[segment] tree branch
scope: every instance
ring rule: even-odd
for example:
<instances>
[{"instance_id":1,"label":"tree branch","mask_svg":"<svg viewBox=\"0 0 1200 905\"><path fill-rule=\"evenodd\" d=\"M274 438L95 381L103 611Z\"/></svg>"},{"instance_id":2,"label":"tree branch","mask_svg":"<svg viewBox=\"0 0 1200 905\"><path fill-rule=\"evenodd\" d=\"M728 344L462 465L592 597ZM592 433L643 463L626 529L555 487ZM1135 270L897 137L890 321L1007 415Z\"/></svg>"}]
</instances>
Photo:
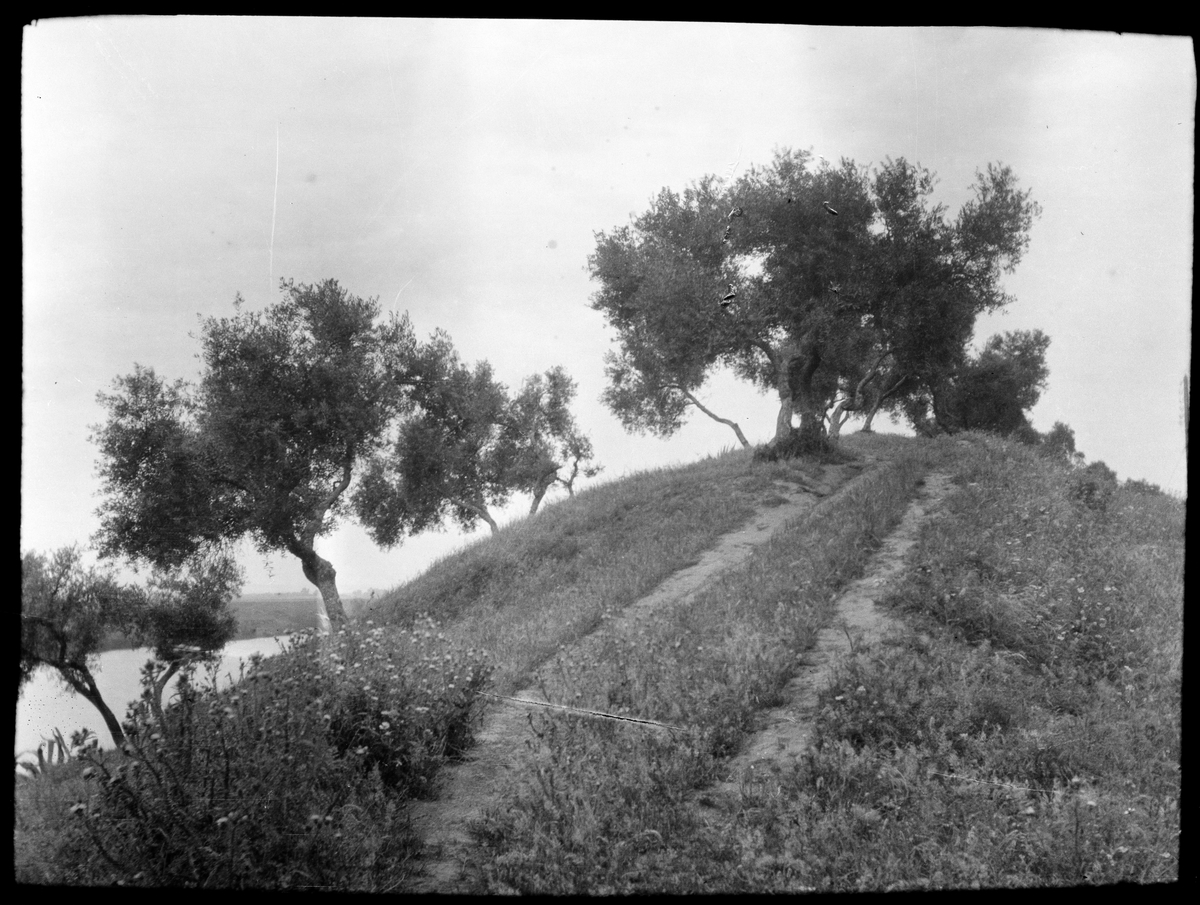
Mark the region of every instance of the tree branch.
<instances>
[{"instance_id":1,"label":"tree branch","mask_svg":"<svg viewBox=\"0 0 1200 905\"><path fill-rule=\"evenodd\" d=\"M778 373L780 366L780 360L779 356L766 341L755 338L749 341L750 345L761 350L766 356L773 369Z\"/></svg>"},{"instance_id":2,"label":"tree branch","mask_svg":"<svg viewBox=\"0 0 1200 905\"><path fill-rule=\"evenodd\" d=\"M727 425L732 429L744 448L748 448L750 445L736 422L719 416L707 408L689 391L678 385L667 385L663 388L673 389L681 393L702 412L717 422Z\"/></svg>"}]
</instances>

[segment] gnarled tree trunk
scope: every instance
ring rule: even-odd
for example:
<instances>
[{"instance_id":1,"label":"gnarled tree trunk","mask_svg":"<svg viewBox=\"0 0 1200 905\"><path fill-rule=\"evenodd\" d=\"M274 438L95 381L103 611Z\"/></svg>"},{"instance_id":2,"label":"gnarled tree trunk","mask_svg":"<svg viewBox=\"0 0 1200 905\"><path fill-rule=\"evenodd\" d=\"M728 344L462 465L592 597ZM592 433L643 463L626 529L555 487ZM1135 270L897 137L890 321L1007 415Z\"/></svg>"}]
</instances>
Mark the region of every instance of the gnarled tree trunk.
<instances>
[{"instance_id":1,"label":"gnarled tree trunk","mask_svg":"<svg viewBox=\"0 0 1200 905\"><path fill-rule=\"evenodd\" d=\"M876 394L869 405L861 432L872 433L872 422L883 401L896 392L906 383L908 375L901 375L886 389Z\"/></svg>"},{"instance_id":2,"label":"gnarled tree trunk","mask_svg":"<svg viewBox=\"0 0 1200 905\"><path fill-rule=\"evenodd\" d=\"M559 480L558 473L558 466L555 466L553 470L549 470L540 477L533 488L530 515L536 514L541 502L548 490L555 482Z\"/></svg>"},{"instance_id":3,"label":"gnarled tree trunk","mask_svg":"<svg viewBox=\"0 0 1200 905\"><path fill-rule=\"evenodd\" d=\"M332 564L316 553L309 539L308 544L298 543L289 546L289 550L300 559L304 575L320 592L317 614L322 633L327 634L334 630L343 628L348 622L336 583L336 571Z\"/></svg>"},{"instance_id":4,"label":"gnarled tree trunk","mask_svg":"<svg viewBox=\"0 0 1200 905\"><path fill-rule=\"evenodd\" d=\"M820 409L822 400L818 398L813 386L813 377L821 361L820 347L816 341L810 338L800 344L791 346L783 360L779 384L781 410L777 420L775 442L781 442L790 432L791 411L800 415L800 423L797 434L800 450L805 452L818 450L826 446L826 434ZM787 410L786 431L782 437L780 432L784 427L785 411Z\"/></svg>"}]
</instances>

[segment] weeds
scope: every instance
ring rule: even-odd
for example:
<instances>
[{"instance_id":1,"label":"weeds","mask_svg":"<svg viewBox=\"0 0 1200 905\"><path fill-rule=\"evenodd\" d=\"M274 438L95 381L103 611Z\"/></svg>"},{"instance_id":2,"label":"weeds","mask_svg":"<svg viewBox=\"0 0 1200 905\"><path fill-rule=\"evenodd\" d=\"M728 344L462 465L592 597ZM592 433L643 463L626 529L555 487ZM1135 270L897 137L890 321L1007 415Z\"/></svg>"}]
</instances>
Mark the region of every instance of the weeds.
<instances>
[{"instance_id":1,"label":"weeds","mask_svg":"<svg viewBox=\"0 0 1200 905\"><path fill-rule=\"evenodd\" d=\"M721 761L737 751L761 709L777 703L779 692L796 667L797 655L811 645L838 589L859 574L865 559L899 517L923 466L915 458L902 458L847 492L844 505L824 509L777 535L742 568L721 577L700 594L604 632L603 641L562 654L540 673L542 691L551 699L690 727L688 734L661 738L623 728L573 721L541 724L529 769L537 781L527 781L486 821L480 835L491 856L478 880L482 889L566 894L581 891L704 890L720 876L738 878L738 849L703 825L690 804L695 792L720 777Z\"/></svg>"},{"instance_id":2,"label":"weeds","mask_svg":"<svg viewBox=\"0 0 1200 905\"><path fill-rule=\"evenodd\" d=\"M342 633L327 642L303 635L278 657L254 659L234 686L219 692L216 675L185 675L161 722L155 719L150 690L130 708L126 724L127 742L122 752L82 751L76 793L53 840L55 870L21 868L27 881L162 886L290 888L311 887L382 891L403 885L419 843L408 828L405 801L433 794L437 769L469 748L478 716L476 700L491 671L479 653L455 648L428 618L410 630L375 628Z\"/></svg>"},{"instance_id":3,"label":"weeds","mask_svg":"<svg viewBox=\"0 0 1200 905\"><path fill-rule=\"evenodd\" d=\"M745 565L688 599L619 624L613 617L742 521L776 481L818 477L804 462L753 463L741 452L588 490L447 560L386 598L370 624L324 649L304 640L285 655L258 662L225 693L190 680L159 726L144 705L130 711L130 754L83 752L33 778L17 778L17 877L25 882L405 889L418 847L405 818L405 801L437 795L438 769L468 749L477 722L477 696L491 677L502 694L535 680L553 702L656 720L684 731L545 713L530 717L528 742L502 802L478 825L479 856L471 866L474 891L555 893L838 891L1159 882L1178 878L1181 727L1183 505L1168 496L1056 466L1021 446L978 435L965 444L858 436L845 447L889 462L766 543ZM895 524L925 469L950 471L955 488L924 527L906 573L886 601L912 628L882 645L855 646L819 699L814 748L800 760L748 768L730 799L708 793L813 644L837 597Z\"/></svg>"}]
</instances>

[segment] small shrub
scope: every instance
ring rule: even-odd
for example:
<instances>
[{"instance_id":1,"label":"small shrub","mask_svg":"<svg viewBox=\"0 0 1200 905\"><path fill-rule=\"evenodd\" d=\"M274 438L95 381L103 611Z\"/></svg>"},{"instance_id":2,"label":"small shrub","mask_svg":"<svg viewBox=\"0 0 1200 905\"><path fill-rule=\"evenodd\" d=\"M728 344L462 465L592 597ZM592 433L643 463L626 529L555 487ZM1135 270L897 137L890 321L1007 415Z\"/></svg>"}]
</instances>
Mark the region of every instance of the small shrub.
<instances>
[{"instance_id":1,"label":"small shrub","mask_svg":"<svg viewBox=\"0 0 1200 905\"><path fill-rule=\"evenodd\" d=\"M1106 511L1113 494L1117 488L1117 475L1101 461L1097 461L1072 474L1068 481L1069 497L1090 510L1101 512Z\"/></svg>"},{"instance_id":2,"label":"small shrub","mask_svg":"<svg viewBox=\"0 0 1200 905\"><path fill-rule=\"evenodd\" d=\"M1136 494L1165 496L1166 495L1160 486L1141 479L1126 479L1120 488Z\"/></svg>"}]
</instances>

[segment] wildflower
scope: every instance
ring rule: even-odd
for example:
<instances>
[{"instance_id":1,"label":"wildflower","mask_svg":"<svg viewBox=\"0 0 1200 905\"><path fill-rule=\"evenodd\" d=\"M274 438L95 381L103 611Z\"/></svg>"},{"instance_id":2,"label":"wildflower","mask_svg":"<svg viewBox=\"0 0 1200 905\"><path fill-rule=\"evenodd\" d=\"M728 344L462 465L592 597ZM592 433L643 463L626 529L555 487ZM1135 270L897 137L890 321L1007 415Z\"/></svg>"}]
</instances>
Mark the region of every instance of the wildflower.
<instances>
[{"instance_id":1,"label":"wildflower","mask_svg":"<svg viewBox=\"0 0 1200 905\"><path fill-rule=\"evenodd\" d=\"M390 723L385 721L381 723L379 728L383 731L386 731L390 729Z\"/></svg>"}]
</instances>

